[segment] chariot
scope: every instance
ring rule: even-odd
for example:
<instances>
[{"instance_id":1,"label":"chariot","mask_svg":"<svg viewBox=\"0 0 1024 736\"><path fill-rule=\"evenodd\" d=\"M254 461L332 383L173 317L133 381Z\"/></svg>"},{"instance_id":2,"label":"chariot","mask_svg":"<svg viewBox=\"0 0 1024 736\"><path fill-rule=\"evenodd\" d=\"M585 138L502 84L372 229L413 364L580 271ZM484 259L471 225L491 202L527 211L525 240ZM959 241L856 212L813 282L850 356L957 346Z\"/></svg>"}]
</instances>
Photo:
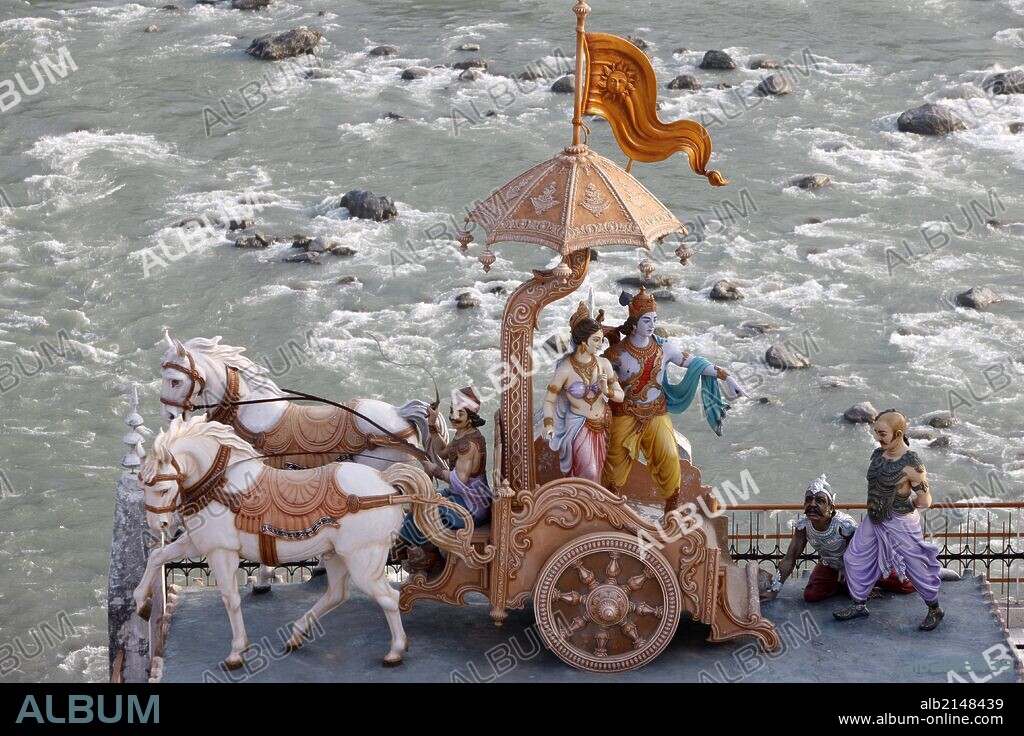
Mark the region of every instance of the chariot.
<instances>
[{"instance_id":1,"label":"chariot","mask_svg":"<svg viewBox=\"0 0 1024 736\"><path fill-rule=\"evenodd\" d=\"M539 629L549 649L570 666L589 671L614 672L643 667L666 648L685 616L710 627L710 642L753 636L765 650L776 650L780 640L772 623L760 615L756 564L740 568L728 557L725 518L714 518L718 503L692 463L688 445L680 435L681 500L703 508L686 521L675 513L659 524L642 516L628 500L651 501L654 482L644 463L635 464L626 485L616 493L584 478L564 477L535 420L532 384L535 330L543 308L576 292L587 276L593 247L622 246L645 248L684 227L660 201L629 173L633 160L658 161L677 151L686 151L692 169L717 185L726 183L717 172L705 170L712 144L703 127L690 121L662 124L655 111L653 70L640 50L622 38L583 30L590 7L581 0L575 5L577 46L572 144L549 160L520 174L471 211L465 221L485 231L487 247L479 259L487 271L497 258L489 246L499 242L518 242L551 247L563 257L554 269L536 271L509 296L501 322L501 361L508 368L495 421L492 479L494 494L491 524L431 539L447 552L443 569L434 575L414 574L401 588L400 609L407 612L420 600L463 606L471 594L482 594L490 600L490 618L500 627L510 611L532 603ZM608 119L630 161L625 169L590 149L583 114L597 114ZM424 529L438 525L426 507L416 509ZM464 250L474 238L468 228L457 236ZM675 252L683 264L693 254L684 243ZM655 265L645 257L639 269L648 278Z\"/></svg>"}]
</instances>

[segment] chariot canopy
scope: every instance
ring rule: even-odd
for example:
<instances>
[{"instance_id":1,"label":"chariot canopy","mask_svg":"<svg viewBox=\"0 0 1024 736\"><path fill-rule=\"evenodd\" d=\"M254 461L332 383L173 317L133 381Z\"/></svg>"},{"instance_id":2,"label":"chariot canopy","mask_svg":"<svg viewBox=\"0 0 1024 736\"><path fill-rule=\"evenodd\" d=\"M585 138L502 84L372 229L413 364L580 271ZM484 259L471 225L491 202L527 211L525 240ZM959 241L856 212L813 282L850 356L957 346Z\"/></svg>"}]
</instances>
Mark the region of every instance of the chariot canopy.
<instances>
[{"instance_id":1,"label":"chariot canopy","mask_svg":"<svg viewBox=\"0 0 1024 736\"><path fill-rule=\"evenodd\" d=\"M706 169L712 151L710 137L701 124L686 119L664 124L656 113L657 83L653 68L644 53L626 39L607 34L584 32L585 21L592 8L583 0L578 0L574 8L577 36L572 143L554 157L521 173L469 212L465 229L457 235L464 250L474 238L468 229L471 223L483 228L487 247L479 259L487 272L496 259L489 246L503 241L546 245L559 253L563 259L553 273L564 281L570 276L569 257L578 251L605 246L625 246L649 250L653 243L675 232L686 233L685 227L656 197L629 173L634 160L656 163L678 152L686 152L691 169L717 187L727 183L719 172ZM593 151L587 144L589 130L581 118L588 113L607 119L621 149L630 157L626 169ZM675 251L683 265L692 254L692 250L682 243ZM646 257L639 266L646 278L656 269Z\"/></svg>"}]
</instances>

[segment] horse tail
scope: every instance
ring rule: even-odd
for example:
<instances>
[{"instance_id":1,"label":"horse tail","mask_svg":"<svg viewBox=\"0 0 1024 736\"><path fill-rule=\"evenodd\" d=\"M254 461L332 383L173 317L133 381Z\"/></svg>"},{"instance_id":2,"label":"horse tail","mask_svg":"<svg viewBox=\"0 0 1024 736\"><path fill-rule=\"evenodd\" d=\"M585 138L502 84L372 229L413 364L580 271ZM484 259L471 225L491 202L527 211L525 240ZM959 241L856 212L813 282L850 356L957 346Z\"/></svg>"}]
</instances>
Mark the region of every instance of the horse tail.
<instances>
[{"instance_id":1,"label":"horse tail","mask_svg":"<svg viewBox=\"0 0 1024 736\"><path fill-rule=\"evenodd\" d=\"M380 473L383 480L402 491L410 502L414 520L430 542L446 552L455 554L464 560L469 567L480 568L487 564L494 556L493 545L486 545L483 550L476 550L471 543L474 526L472 516L467 509L437 493L429 476L421 469L408 464L395 463ZM453 530L440 516L439 510L442 506L459 516L464 524L464 528Z\"/></svg>"}]
</instances>

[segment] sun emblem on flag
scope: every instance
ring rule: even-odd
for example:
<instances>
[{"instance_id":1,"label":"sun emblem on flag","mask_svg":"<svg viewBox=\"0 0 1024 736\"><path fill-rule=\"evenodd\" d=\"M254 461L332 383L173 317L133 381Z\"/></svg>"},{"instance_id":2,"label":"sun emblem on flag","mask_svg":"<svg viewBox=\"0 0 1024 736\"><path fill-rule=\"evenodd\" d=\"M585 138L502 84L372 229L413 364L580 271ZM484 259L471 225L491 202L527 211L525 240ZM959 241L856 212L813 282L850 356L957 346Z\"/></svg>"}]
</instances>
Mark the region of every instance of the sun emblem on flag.
<instances>
[{"instance_id":1,"label":"sun emblem on flag","mask_svg":"<svg viewBox=\"0 0 1024 736\"><path fill-rule=\"evenodd\" d=\"M626 98L634 91L637 80L637 76L634 70L626 63L621 60L611 65L605 65L598 78L600 86L610 94L620 98Z\"/></svg>"}]
</instances>

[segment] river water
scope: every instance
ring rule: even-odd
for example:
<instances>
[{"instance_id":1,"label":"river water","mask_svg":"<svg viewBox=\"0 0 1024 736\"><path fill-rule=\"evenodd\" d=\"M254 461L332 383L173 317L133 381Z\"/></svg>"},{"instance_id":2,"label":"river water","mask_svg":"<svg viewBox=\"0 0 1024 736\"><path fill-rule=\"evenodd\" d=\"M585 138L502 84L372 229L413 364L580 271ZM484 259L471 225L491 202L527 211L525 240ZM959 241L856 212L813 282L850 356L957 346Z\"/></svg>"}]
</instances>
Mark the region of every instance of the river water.
<instances>
[{"instance_id":1,"label":"river water","mask_svg":"<svg viewBox=\"0 0 1024 736\"><path fill-rule=\"evenodd\" d=\"M0 190L0 647L4 680L98 680L106 677L106 571L127 390L138 382L146 426L158 430L157 373L163 327L180 338L220 335L270 366L282 383L333 397L431 398L430 382L419 369L383 366L369 332L378 335L393 358L429 365L445 392L470 381L487 388L496 363L503 292L552 262L550 250L505 244L488 276L475 260L482 245L462 256L449 237L468 205L569 142L571 97L507 77L537 65L563 68L574 52L569 0L437 1L279 0L259 14L177 0L178 11L160 10L167 0L0 1ZM1021 65L1024 54L1024 2L940 0L841 3L809 0L594 3L590 29L644 37L662 88L662 119L687 117L704 121L715 143L713 163L732 183L713 190L678 157L632 172L691 227L694 257L684 269L665 251L656 274L676 278L658 313L673 340L739 374L757 400L737 402L719 439L693 410L676 418L709 485L755 479L760 501L793 502L818 473L827 472L842 500L860 501L871 441L867 427L842 422L843 410L860 400L905 411L915 431L950 437L946 448L914 440L939 497L1021 498L1024 394L1024 136L1009 133L1010 122L1024 121L1024 95L989 97L980 86L987 74ZM236 250L222 228L199 228L184 245L174 225L186 217L250 216L269 235L326 235L357 251L316 265L282 263L288 242L260 251ZM258 62L244 53L252 37L303 24L326 33L316 56L293 63ZM597 303L620 321L617 278L636 275L637 254L610 248L594 263L589 280ZM968 130L938 139L896 132L897 114L928 101L953 108ZM401 215L390 224L348 219L338 200L350 188L394 196ZM787 61L794 93L764 101L749 95L765 73L746 68L761 55ZM398 79L404 67L445 65L473 56L489 59L489 73L469 83L442 67L411 83ZM782 372L764 367L762 356L772 342L787 343L809 355L811 368ZM985 312L954 307L954 295L972 286L989 286L1003 299ZM563 329L576 300L565 300L542 314L537 341ZM696 69L705 49L728 50L740 68L718 72ZM709 287L723 277L739 285L745 299L725 304L708 300ZM599 152L624 163L606 124L594 120L591 142ZM70 620L75 634L38 648L33 632ZM664 82L681 73L695 74L704 88L693 93L664 90ZM38 90L33 71L45 57L58 66L63 48L65 67ZM833 183L816 191L788 186L795 177L821 173ZM926 420L952 407L960 423L937 431ZM382 43L399 47L395 58L371 58L365 52ZM480 306L456 310L455 298L468 291ZM470 41L482 47L475 55L453 50Z\"/></svg>"}]
</instances>

